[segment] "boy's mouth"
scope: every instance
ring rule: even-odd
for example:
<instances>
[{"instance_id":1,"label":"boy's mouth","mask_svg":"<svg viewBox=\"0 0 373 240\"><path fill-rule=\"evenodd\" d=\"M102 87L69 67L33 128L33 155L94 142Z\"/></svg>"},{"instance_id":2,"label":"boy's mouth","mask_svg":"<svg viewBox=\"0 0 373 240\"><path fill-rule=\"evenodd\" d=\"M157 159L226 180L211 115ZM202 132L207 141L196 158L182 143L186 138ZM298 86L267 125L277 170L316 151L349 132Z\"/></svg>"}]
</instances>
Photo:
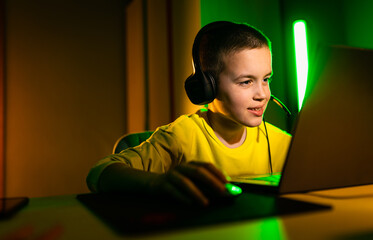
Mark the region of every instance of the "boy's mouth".
<instances>
[{"instance_id":1,"label":"boy's mouth","mask_svg":"<svg viewBox=\"0 0 373 240\"><path fill-rule=\"evenodd\" d=\"M248 111L254 115L259 117L263 115L264 111L264 108L262 107L257 107L255 108L248 108Z\"/></svg>"},{"instance_id":2,"label":"boy's mouth","mask_svg":"<svg viewBox=\"0 0 373 240\"><path fill-rule=\"evenodd\" d=\"M262 109L263 108L248 108L249 110L258 111Z\"/></svg>"}]
</instances>

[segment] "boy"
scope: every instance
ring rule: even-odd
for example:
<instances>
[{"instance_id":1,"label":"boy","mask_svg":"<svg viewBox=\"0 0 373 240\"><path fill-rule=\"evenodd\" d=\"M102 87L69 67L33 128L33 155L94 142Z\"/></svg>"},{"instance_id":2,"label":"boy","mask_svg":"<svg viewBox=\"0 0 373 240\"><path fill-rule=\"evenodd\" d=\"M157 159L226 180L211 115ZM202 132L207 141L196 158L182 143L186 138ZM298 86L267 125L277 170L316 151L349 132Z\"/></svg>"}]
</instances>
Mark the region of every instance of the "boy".
<instances>
[{"instance_id":1,"label":"boy","mask_svg":"<svg viewBox=\"0 0 373 240\"><path fill-rule=\"evenodd\" d=\"M186 81L186 90L193 103L202 104L209 102L208 111L199 111L193 114L181 116L171 124L158 128L150 138L139 146L127 149L118 154L112 155L100 161L90 172L87 178L88 187L93 191L138 193L153 195L166 195L183 202L208 205L212 197L227 195L225 185L228 182L226 176L256 174L262 174L281 171L291 136L272 125L263 123L263 115L271 95L269 85L272 72L271 43L265 35L251 26L227 22L214 22L202 28L196 37L193 47L193 56L195 71ZM207 81L208 99L194 100L193 88L205 88L205 83L198 87L198 81ZM196 89L197 94L204 94L205 89Z\"/></svg>"}]
</instances>

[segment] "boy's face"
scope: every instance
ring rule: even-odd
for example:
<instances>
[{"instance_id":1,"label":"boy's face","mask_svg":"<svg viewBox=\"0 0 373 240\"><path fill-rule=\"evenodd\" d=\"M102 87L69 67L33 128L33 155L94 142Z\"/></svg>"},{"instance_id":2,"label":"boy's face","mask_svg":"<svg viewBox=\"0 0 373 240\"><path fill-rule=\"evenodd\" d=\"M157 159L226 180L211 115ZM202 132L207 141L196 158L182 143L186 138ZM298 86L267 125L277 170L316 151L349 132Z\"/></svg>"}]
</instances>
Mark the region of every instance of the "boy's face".
<instances>
[{"instance_id":1,"label":"boy's face","mask_svg":"<svg viewBox=\"0 0 373 240\"><path fill-rule=\"evenodd\" d=\"M240 124L250 127L254 127L260 125L262 121L263 115L270 97L269 79L272 74L272 62L271 53L268 47L261 47L263 48L246 49L227 55L223 58L224 64L224 68L219 76L218 85L218 93L216 98L213 103L215 109L226 117Z\"/></svg>"}]
</instances>

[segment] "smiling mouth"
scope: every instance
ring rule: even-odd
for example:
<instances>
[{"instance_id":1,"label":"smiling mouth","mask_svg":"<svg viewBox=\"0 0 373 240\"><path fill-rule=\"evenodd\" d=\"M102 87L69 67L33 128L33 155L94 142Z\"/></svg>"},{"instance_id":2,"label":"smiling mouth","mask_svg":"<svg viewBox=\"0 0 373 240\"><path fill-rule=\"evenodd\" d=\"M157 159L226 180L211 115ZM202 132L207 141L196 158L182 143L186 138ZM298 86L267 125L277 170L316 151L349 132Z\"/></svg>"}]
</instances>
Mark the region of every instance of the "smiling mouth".
<instances>
[{"instance_id":1,"label":"smiling mouth","mask_svg":"<svg viewBox=\"0 0 373 240\"><path fill-rule=\"evenodd\" d=\"M260 111L262 108L263 107L259 108L248 108L249 110L256 111Z\"/></svg>"},{"instance_id":2,"label":"smiling mouth","mask_svg":"<svg viewBox=\"0 0 373 240\"><path fill-rule=\"evenodd\" d=\"M262 116L264 112L264 108L262 107L258 108L248 108L249 113L250 112L255 116L260 117Z\"/></svg>"}]
</instances>

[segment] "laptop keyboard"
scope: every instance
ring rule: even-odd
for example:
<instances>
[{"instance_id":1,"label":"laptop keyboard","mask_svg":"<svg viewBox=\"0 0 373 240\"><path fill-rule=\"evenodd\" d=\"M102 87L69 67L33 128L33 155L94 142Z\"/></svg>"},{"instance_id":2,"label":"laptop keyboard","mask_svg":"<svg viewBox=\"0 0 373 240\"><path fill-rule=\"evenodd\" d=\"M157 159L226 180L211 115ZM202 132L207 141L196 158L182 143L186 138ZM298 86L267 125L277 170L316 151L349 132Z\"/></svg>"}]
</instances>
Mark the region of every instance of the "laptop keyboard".
<instances>
[{"instance_id":1,"label":"laptop keyboard","mask_svg":"<svg viewBox=\"0 0 373 240\"><path fill-rule=\"evenodd\" d=\"M281 175L277 174L279 175L273 175L262 177L252 178L255 180L261 180L265 181L274 182L278 183L280 181L281 177Z\"/></svg>"}]
</instances>

